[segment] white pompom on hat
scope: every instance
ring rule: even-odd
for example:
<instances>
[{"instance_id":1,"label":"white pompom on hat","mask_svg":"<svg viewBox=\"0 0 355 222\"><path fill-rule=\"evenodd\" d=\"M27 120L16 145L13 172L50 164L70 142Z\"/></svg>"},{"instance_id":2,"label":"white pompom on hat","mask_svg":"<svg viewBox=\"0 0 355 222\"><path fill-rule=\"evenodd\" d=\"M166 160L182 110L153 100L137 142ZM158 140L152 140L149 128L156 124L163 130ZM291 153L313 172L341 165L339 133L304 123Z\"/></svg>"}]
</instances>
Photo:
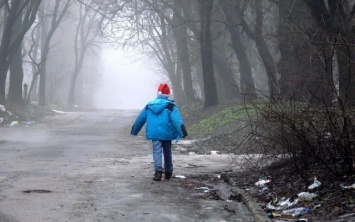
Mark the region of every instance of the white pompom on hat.
<instances>
[{"instance_id":1,"label":"white pompom on hat","mask_svg":"<svg viewBox=\"0 0 355 222\"><path fill-rule=\"evenodd\" d=\"M157 94L160 95L167 96L168 98L171 94L170 88L169 88L168 84L164 83L161 83L158 88L158 90Z\"/></svg>"}]
</instances>

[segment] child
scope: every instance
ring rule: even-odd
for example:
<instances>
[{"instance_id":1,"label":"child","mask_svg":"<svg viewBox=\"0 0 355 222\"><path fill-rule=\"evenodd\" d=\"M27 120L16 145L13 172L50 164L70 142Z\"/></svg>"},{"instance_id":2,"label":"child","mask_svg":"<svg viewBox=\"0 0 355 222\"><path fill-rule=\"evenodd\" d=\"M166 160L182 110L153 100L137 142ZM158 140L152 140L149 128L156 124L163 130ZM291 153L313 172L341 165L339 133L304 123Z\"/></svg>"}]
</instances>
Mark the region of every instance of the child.
<instances>
[{"instance_id":1,"label":"child","mask_svg":"<svg viewBox=\"0 0 355 222\"><path fill-rule=\"evenodd\" d=\"M154 167L155 172L153 180L160 181L162 178L163 169L162 164L162 153L164 154L164 158L165 180L169 180L171 178L173 170L171 146L173 140L186 137L187 136L187 132L175 102L169 99L171 93L168 85L164 83L159 85L157 98L149 102L140 113L135 121L134 125L132 126L131 135L137 135L145 123L146 125L146 140L152 140Z\"/></svg>"}]
</instances>

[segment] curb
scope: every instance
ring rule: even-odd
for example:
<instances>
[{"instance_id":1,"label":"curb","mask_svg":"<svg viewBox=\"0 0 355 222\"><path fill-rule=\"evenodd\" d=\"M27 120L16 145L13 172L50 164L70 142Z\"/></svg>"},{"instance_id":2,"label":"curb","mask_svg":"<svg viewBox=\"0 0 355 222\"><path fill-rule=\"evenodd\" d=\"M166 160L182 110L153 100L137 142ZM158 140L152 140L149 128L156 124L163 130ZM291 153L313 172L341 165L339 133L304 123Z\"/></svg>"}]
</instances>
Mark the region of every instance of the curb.
<instances>
[{"instance_id":1,"label":"curb","mask_svg":"<svg viewBox=\"0 0 355 222\"><path fill-rule=\"evenodd\" d=\"M232 193L239 195L242 197L243 202L253 217L255 221L256 222L272 222L272 220L266 216L266 214L261 208L253 199L247 192L239 188L235 187L234 186L231 190Z\"/></svg>"}]
</instances>

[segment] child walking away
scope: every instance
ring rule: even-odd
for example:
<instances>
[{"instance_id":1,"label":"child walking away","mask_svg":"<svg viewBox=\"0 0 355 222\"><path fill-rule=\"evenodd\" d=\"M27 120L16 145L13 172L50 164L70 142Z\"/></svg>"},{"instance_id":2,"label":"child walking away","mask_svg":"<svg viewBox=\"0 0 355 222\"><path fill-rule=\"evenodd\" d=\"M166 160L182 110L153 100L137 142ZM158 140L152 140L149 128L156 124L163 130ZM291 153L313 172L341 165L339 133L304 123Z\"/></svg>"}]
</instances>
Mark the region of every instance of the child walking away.
<instances>
[{"instance_id":1,"label":"child walking away","mask_svg":"<svg viewBox=\"0 0 355 222\"><path fill-rule=\"evenodd\" d=\"M131 134L136 136L144 125L146 124L146 140L152 140L153 151L154 169L155 172L153 180L158 181L162 180L163 168L165 171L165 180L169 180L171 178L173 170L171 146L172 146L172 140L187 137L187 132L176 104L174 101L169 99L171 93L169 87L166 83L161 83L158 88L157 98L148 103L139 114L132 127ZM162 156L164 156L164 169L162 162Z\"/></svg>"}]
</instances>

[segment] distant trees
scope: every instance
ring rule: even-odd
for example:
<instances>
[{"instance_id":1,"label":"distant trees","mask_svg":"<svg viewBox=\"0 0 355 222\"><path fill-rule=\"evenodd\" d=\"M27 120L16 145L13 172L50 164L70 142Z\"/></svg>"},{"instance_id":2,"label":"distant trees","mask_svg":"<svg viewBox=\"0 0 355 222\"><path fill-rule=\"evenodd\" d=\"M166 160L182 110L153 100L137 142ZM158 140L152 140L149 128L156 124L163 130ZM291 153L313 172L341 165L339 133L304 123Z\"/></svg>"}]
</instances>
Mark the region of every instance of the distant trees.
<instances>
[{"instance_id":1,"label":"distant trees","mask_svg":"<svg viewBox=\"0 0 355 222\"><path fill-rule=\"evenodd\" d=\"M252 68L246 50L246 46L243 42L241 31L242 30L240 24L244 24L240 21L243 21L243 16L240 10L238 10L239 4L237 1L227 0L227 1L219 0L220 8L223 12L224 18L224 22L229 32L232 50L233 50L238 61L239 66L241 90L244 95L250 95L250 98L256 98L256 90L254 80L252 76ZM239 22L238 17L241 18Z\"/></svg>"},{"instance_id":2,"label":"distant trees","mask_svg":"<svg viewBox=\"0 0 355 222\"><path fill-rule=\"evenodd\" d=\"M69 107L74 105L75 99L75 93L76 85L79 73L83 66L85 57L87 56L87 52L95 45L95 41L99 33L97 14L99 12L91 10L83 5L79 5L79 15L77 24L76 28L74 44L74 65L73 70L70 77L70 83L68 99L67 104Z\"/></svg>"},{"instance_id":3,"label":"distant trees","mask_svg":"<svg viewBox=\"0 0 355 222\"><path fill-rule=\"evenodd\" d=\"M59 25L63 20L65 15L66 14L71 1L69 0L62 1L58 0L55 0L54 5L52 6L46 2L42 3L43 9L41 10L43 14L42 15L42 20L40 26L37 28L41 28L41 48L39 68L40 72L39 73L40 77L39 90L39 105L45 106L46 102L46 73L47 59L49 52L50 48L50 44L55 31L58 29ZM45 14L48 10L52 14ZM46 3L48 5L46 8ZM53 9L48 8L53 7ZM33 77L36 78L36 76Z\"/></svg>"},{"instance_id":4,"label":"distant trees","mask_svg":"<svg viewBox=\"0 0 355 222\"><path fill-rule=\"evenodd\" d=\"M191 63L190 59L191 49L189 49L189 44L187 23L184 21L183 16L182 5L186 4L186 0L178 1L151 1L145 0L146 4L155 11L159 17L160 21L158 20L156 21L158 25L163 25L165 29L164 35L169 34L174 41L174 47L176 59L177 67L181 73L181 77L182 84L179 88L183 89L184 98L182 98L184 103L190 103L195 101L192 77ZM155 46L161 47L162 42L155 42ZM161 33L155 28L155 34L161 35ZM153 25L156 22L152 21ZM174 84L176 87L177 85L175 82Z\"/></svg>"},{"instance_id":5,"label":"distant trees","mask_svg":"<svg viewBox=\"0 0 355 222\"><path fill-rule=\"evenodd\" d=\"M153 52L169 78L172 84L179 103L189 103L200 99L204 101L206 108L217 104L221 101L235 101L243 98L249 101L265 96L271 99L295 99L301 101L315 102L320 99L326 99L332 101L337 95L336 88L327 86L331 83L337 87L337 78L332 78L330 72L334 72L328 67L350 67L339 63L345 59L335 61L334 56L326 56L324 62L320 52L332 53L331 46L322 44L324 36L317 25L316 16L312 11L312 7L316 7L314 2L302 0L269 1L254 0L196 1L155 0L133 1L115 1L116 7L109 7L111 19L104 18L103 32L124 45L128 42L131 46L137 43L144 47L148 46L152 50L146 51L150 56ZM343 7L345 11L351 11L351 8L346 9L348 4L330 3L325 6ZM113 29L119 30L126 35L117 36ZM322 84L316 82L321 76ZM343 57L345 50L342 55L334 54L338 57ZM111 1L106 1L101 6L106 5ZM327 66L322 69L325 60ZM313 42L318 37L319 43ZM108 8L101 7L102 11Z\"/></svg>"},{"instance_id":6,"label":"distant trees","mask_svg":"<svg viewBox=\"0 0 355 222\"><path fill-rule=\"evenodd\" d=\"M75 88L79 88L75 84L82 69L85 65L84 58L88 56L94 38L98 38L98 33L97 18L91 18L90 22L83 17L77 18L77 8L81 7L96 13L95 10L86 8L95 1L51 0L46 1L36 0L14 0L10 1L1 1L0 6L0 12L5 19L0 24L1 43L0 48L0 104L7 102L19 103L24 101L31 102L31 96L38 100L39 105L46 106L48 101L51 105L64 107L63 104L70 103L70 107L74 104ZM92 66L87 73L87 78L93 78L97 79L97 75L91 75L91 72L98 72ZM23 93L23 80L26 79L26 84L30 83L29 92ZM94 100L90 97L79 101L84 102L87 106L91 102L91 107ZM93 92L95 90L93 84L97 81L81 81L87 83ZM58 66L62 67L61 70L53 70ZM85 85L80 85L80 89L84 90ZM7 81L7 74L10 70L10 76ZM81 37L90 36L89 40ZM75 29L78 32L77 37L75 37ZM69 73L73 73L74 77L70 77ZM90 66L96 64L91 62ZM76 29L76 25L81 26ZM58 57L63 59L53 59ZM63 33L66 33L63 39ZM94 53L89 56L95 56ZM63 69L65 66L68 70ZM61 32L57 31L59 28Z\"/></svg>"},{"instance_id":7,"label":"distant trees","mask_svg":"<svg viewBox=\"0 0 355 222\"><path fill-rule=\"evenodd\" d=\"M253 7L251 7L252 12L255 13L255 20L254 24L248 24L246 17L247 10L245 6L241 7L243 6L239 2L234 5L225 5L224 8L234 8L235 12L234 13L238 19L237 20L241 25L242 29L249 38L254 42L261 61L265 69L268 81L269 94L272 99L277 93L276 65L273 58L271 51L264 34L265 30L264 25L265 21L264 16L264 9L262 0L255 0ZM248 79L247 83L251 89L248 91L256 90L253 87L253 80L251 80L251 74L248 74ZM242 57L247 57L247 55L243 55ZM239 50L235 50L237 54ZM256 95L255 91L253 95Z\"/></svg>"},{"instance_id":8,"label":"distant trees","mask_svg":"<svg viewBox=\"0 0 355 222\"><path fill-rule=\"evenodd\" d=\"M354 56L354 1L320 0L285 0L281 1L269 0L192 0L136 0L124 1L111 0L99 1L95 0L61 1L52 0L43 2L34 0L0 1L0 9L5 19L1 24L0 67L0 102L4 102L8 93L7 101L17 101L22 99L22 79L29 75L33 77L27 100L39 90L39 104L44 106L47 102L67 104L72 107L77 100L77 82L85 66L86 56L96 56L92 51L98 49L96 41L100 34L104 37L105 41L125 47L140 47L145 55L156 58L162 72L172 84L176 100L181 104L187 104L202 100L206 108L222 102L241 101L252 101L261 97L273 100L294 100L302 102L331 104L335 101L351 106L355 103ZM10 80L8 91L6 85L6 78L10 67ZM15 59L17 64L23 64L24 70L11 63ZM36 80L40 75L40 83L37 87ZM57 57L61 53L65 53L64 57ZM31 69L27 68L27 64L32 64ZM100 23L101 33L97 30Z\"/></svg>"}]
</instances>

